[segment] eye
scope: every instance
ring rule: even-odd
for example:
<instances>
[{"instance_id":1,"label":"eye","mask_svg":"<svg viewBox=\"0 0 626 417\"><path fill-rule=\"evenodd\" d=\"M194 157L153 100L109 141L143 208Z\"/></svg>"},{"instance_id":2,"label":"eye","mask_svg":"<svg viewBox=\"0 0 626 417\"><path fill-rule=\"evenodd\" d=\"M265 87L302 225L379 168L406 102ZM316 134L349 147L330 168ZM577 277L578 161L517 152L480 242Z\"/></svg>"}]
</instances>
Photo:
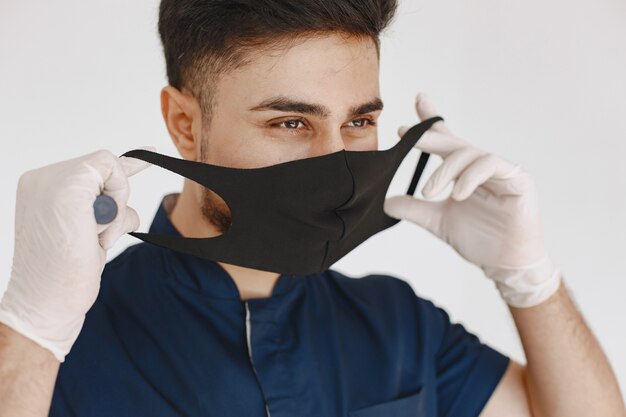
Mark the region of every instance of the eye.
<instances>
[{"instance_id":1,"label":"eye","mask_svg":"<svg viewBox=\"0 0 626 417\"><path fill-rule=\"evenodd\" d=\"M300 124L304 125L304 121L301 119L288 119L290 120L286 120L276 123L272 124L269 126L281 128L279 127L284 126L286 126L282 129L289 131L293 131L298 130L299 123Z\"/></svg>"},{"instance_id":2,"label":"eye","mask_svg":"<svg viewBox=\"0 0 626 417\"><path fill-rule=\"evenodd\" d=\"M374 126L377 124L372 119L368 118L357 118L348 123L352 123L357 122L355 126L348 126L350 127L361 128L365 128L369 126Z\"/></svg>"}]
</instances>

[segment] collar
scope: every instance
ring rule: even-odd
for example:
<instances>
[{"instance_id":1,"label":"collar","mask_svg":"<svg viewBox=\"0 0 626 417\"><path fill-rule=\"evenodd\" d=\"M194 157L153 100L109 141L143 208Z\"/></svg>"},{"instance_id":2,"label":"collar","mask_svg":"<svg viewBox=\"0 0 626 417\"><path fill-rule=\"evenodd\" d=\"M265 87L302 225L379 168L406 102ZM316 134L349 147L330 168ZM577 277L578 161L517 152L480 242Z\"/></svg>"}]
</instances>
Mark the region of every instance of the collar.
<instances>
[{"instance_id":1,"label":"collar","mask_svg":"<svg viewBox=\"0 0 626 417\"><path fill-rule=\"evenodd\" d=\"M234 281L230 275L218 262L165 248L161 248L166 266L178 282L195 291L211 297L236 300L241 300L239 291ZM170 193L163 197L149 229L149 233L182 236L172 223L169 216L176 203L179 193ZM302 281L304 277L285 274L281 274L277 279L270 297L255 300L265 300L269 301L280 297L284 294L298 281Z\"/></svg>"}]
</instances>

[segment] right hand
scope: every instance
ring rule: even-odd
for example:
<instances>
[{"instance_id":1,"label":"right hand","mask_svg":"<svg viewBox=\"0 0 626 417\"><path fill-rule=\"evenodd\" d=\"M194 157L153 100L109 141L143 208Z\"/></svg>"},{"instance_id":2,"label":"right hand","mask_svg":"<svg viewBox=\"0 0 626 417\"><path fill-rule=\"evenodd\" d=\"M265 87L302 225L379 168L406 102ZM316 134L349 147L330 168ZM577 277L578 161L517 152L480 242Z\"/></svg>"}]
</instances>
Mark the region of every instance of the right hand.
<instances>
[{"instance_id":1,"label":"right hand","mask_svg":"<svg viewBox=\"0 0 626 417\"><path fill-rule=\"evenodd\" d=\"M106 261L106 251L112 247L119 237L139 228L139 218L135 210L127 206L129 191L128 178L152 164L135 158L117 156L106 150L100 150L83 156L24 172L18 181L15 218L15 242L12 272L6 291L0 303L0 321L52 352L59 362L63 362L80 332L87 312L95 301L99 291L101 274ZM118 205L117 217L110 223L99 226L95 220L93 204L99 194L110 195ZM155 147L143 147L154 151Z\"/></svg>"}]
</instances>

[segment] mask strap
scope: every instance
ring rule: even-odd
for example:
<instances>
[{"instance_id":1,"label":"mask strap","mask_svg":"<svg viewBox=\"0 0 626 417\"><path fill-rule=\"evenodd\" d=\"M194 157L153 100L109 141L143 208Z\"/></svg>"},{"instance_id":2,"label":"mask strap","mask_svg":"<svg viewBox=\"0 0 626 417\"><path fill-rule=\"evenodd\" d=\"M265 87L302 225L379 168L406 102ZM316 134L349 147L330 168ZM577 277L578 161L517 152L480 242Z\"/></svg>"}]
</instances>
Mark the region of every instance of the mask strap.
<instances>
[{"instance_id":1,"label":"mask strap","mask_svg":"<svg viewBox=\"0 0 626 417\"><path fill-rule=\"evenodd\" d=\"M406 194L409 195L413 195L415 191L424 169L425 169L427 163L431 153L421 152L415 171L407 191ZM428 124L430 124L429 128L436 122L440 120L445 120L441 116L436 116L430 119L427 119Z\"/></svg>"},{"instance_id":2,"label":"mask strap","mask_svg":"<svg viewBox=\"0 0 626 417\"><path fill-rule=\"evenodd\" d=\"M408 195L413 195L415 191L420 178L430 156L429 153L422 152L420 155L417 166L410 184L406 193Z\"/></svg>"},{"instance_id":3,"label":"mask strap","mask_svg":"<svg viewBox=\"0 0 626 417\"><path fill-rule=\"evenodd\" d=\"M145 161L192 180L206 187L210 184L213 186L212 178L220 176L222 171L230 170L235 172L236 168L222 167L213 165L197 161L178 158L173 157L155 152L142 149L135 149L126 152L120 156L136 158ZM221 195L221 190L217 192Z\"/></svg>"}]
</instances>

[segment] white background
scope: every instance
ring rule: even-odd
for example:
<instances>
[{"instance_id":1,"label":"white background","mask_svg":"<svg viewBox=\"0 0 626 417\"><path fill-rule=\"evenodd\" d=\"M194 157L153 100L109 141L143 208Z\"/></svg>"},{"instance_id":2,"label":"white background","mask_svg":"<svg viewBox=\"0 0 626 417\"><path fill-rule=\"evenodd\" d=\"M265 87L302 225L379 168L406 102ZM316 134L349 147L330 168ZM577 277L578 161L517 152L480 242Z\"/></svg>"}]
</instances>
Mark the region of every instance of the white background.
<instances>
[{"instance_id":1,"label":"white background","mask_svg":"<svg viewBox=\"0 0 626 417\"><path fill-rule=\"evenodd\" d=\"M403 1L393 24L382 37L381 90L385 108L379 123L381 149L397 142L396 127L417 122L412 100L418 91L427 91L455 134L490 152L524 165L533 175L539 191L548 252L562 270L574 300L611 361L624 393L626 385L626 237L626 3L621 0L600 0L592 3L576 0L514 2L510 0L434 1ZM0 293L4 291L11 270L15 198L18 177L24 171L105 148L119 155L138 146L155 145L159 152L179 157L169 138L159 108L159 89L167 83L157 30L158 1L0 1L0 182L4 196L0 201ZM521 362L526 361L512 319L491 282L450 247L416 225L403 222L364 243L333 267L353 276L380 271L409 280L418 294L433 300L484 341ZM133 190L129 204L141 214L140 230L146 232L163 194L181 190L183 178L155 166L130 179ZM389 195L404 192L419 151L411 152L392 184ZM108 254L110 259L138 240L126 234ZM442 159L433 155L420 182L420 188Z\"/></svg>"}]
</instances>

